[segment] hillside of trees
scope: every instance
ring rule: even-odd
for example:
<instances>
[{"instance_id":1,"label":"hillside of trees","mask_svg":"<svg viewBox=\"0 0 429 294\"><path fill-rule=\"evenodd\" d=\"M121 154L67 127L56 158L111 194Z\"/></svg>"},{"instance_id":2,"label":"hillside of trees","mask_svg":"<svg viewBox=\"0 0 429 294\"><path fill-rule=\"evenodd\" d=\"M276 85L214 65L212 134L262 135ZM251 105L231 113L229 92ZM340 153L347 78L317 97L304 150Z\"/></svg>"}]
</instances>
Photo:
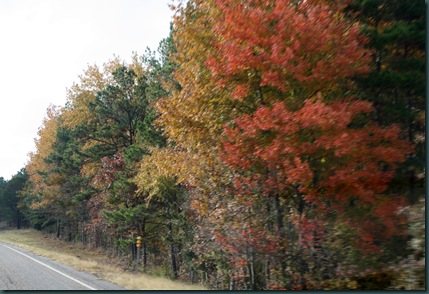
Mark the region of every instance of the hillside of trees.
<instances>
[{"instance_id":1,"label":"hillside of trees","mask_svg":"<svg viewBox=\"0 0 429 294\"><path fill-rule=\"evenodd\" d=\"M32 227L71 242L80 242L126 259L132 264L136 262L136 237L143 237L139 269L148 273L156 269L168 277L223 290L328 290L425 289L425 46L426 8L424 0L178 0L170 35L161 41L157 51L147 50L143 56L133 55L128 63L117 57L101 65L89 66L67 92L67 105L50 107L35 139L37 151L30 154L27 166L8 181L0 177L0 221L18 227Z\"/></svg>"}]
</instances>

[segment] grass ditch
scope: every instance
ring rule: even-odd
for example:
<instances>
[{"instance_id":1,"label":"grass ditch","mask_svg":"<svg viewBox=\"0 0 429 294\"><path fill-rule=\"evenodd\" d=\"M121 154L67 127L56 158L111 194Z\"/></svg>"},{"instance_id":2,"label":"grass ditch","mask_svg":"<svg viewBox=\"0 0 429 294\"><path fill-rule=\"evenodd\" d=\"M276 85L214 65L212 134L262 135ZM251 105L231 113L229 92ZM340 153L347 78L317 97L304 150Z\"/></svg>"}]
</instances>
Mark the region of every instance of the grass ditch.
<instances>
[{"instance_id":1,"label":"grass ditch","mask_svg":"<svg viewBox=\"0 0 429 294\"><path fill-rule=\"evenodd\" d=\"M37 255L43 256L74 268L78 270L93 274L103 279L121 286L129 290L206 290L208 289L200 285L190 285L177 281L173 281L166 278L152 276L142 273L137 273L127 272L122 269L118 260L107 257L105 253L99 250L89 248L79 243L69 243L61 240L55 239L38 231L29 229L23 230L0 230L0 242L10 244L21 248Z\"/></svg>"}]
</instances>

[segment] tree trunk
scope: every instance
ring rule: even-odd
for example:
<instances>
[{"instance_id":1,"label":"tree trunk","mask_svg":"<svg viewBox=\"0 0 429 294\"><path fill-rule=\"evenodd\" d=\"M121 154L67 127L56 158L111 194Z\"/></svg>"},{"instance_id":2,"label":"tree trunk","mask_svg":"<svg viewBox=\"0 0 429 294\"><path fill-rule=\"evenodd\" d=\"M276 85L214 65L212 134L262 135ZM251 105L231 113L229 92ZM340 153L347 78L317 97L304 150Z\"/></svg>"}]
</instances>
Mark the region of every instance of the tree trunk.
<instances>
[{"instance_id":1,"label":"tree trunk","mask_svg":"<svg viewBox=\"0 0 429 294\"><path fill-rule=\"evenodd\" d=\"M57 221L56 239L57 238L59 239L61 235L61 222L58 218Z\"/></svg>"},{"instance_id":2,"label":"tree trunk","mask_svg":"<svg viewBox=\"0 0 429 294\"><path fill-rule=\"evenodd\" d=\"M21 229L21 214L19 210L18 209L16 214L17 224L17 228L18 230Z\"/></svg>"},{"instance_id":3,"label":"tree trunk","mask_svg":"<svg viewBox=\"0 0 429 294\"><path fill-rule=\"evenodd\" d=\"M145 272L147 268L147 247L146 238L145 225L146 219L143 219L142 224L142 233L143 241L142 239L143 253L143 266Z\"/></svg>"},{"instance_id":4,"label":"tree trunk","mask_svg":"<svg viewBox=\"0 0 429 294\"><path fill-rule=\"evenodd\" d=\"M250 288L252 290L257 290L255 275L254 266L254 255L252 249L247 247L246 249L247 253L247 258L248 260L247 265L249 274Z\"/></svg>"},{"instance_id":5,"label":"tree trunk","mask_svg":"<svg viewBox=\"0 0 429 294\"><path fill-rule=\"evenodd\" d=\"M276 223L278 231L279 234L282 240L286 240L286 234L283 219L283 211L281 206L280 199L279 195L276 194L274 197L275 208L276 212ZM285 286L290 289L290 278L288 274L287 273L286 254L285 250L282 250L281 255L280 266L281 264L281 273L285 281Z\"/></svg>"},{"instance_id":6,"label":"tree trunk","mask_svg":"<svg viewBox=\"0 0 429 294\"><path fill-rule=\"evenodd\" d=\"M130 246L131 251L132 255L132 261L136 261L137 258L136 245L135 243L131 243Z\"/></svg>"},{"instance_id":7,"label":"tree trunk","mask_svg":"<svg viewBox=\"0 0 429 294\"><path fill-rule=\"evenodd\" d=\"M71 222L68 222L68 242L71 242L72 240L72 226Z\"/></svg>"},{"instance_id":8,"label":"tree trunk","mask_svg":"<svg viewBox=\"0 0 429 294\"><path fill-rule=\"evenodd\" d=\"M168 226L170 243L170 247L171 263L172 271L174 279L177 279L178 277L178 272L176 260L174 244L173 231L171 220L169 220Z\"/></svg>"}]
</instances>

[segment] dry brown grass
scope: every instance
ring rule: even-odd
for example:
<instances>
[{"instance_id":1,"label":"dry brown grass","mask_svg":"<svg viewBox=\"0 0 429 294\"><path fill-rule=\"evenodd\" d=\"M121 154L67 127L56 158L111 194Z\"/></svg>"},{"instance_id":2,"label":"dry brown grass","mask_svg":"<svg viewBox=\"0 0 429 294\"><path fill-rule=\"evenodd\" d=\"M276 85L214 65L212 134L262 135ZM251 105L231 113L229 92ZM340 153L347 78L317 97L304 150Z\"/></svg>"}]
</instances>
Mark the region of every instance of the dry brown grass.
<instances>
[{"instance_id":1,"label":"dry brown grass","mask_svg":"<svg viewBox=\"0 0 429 294\"><path fill-rule=\"evenodd\" d=\"M0 241L6 243L14 245L38 255L43 256L64 264L71 266L80 271L88 272L96 275L101 278L121 286L129 290L208 290L200 285L190 285L160 277L155 277L140 273L127 273L117 265L112 264L113 259L106 256L103 252L85 247L81 244L75 243L69 243L43 235L40 231L28 230L0 230Z\"/></svg>"}]
</instances>

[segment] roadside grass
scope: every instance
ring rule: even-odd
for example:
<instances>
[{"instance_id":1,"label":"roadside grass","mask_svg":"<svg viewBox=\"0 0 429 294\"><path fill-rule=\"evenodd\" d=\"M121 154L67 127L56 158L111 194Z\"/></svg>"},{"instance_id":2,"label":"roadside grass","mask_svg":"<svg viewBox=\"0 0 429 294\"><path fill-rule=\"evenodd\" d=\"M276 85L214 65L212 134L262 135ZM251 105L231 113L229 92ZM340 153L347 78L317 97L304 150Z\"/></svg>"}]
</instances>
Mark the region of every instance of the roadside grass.
<instances>
[{"instance_id":1,"label":"roadside grass","mask_svg":"<svg viewBox=\"0 0 429 294\"><path fill-rule=\"evenodd\" d=\"M43 256L72 267L80 271L91 273L103 279L121 286L129 290L206 290L208 289L200 285L190 285L160 277L156 277L141 273L136 273L126 272L120 268L119 260L109 257L101 251L89 248L80 243L70 243L53 238L35 230L27 229L23 230L0 230L0 242L11 244L38 255Z\"/></svg>"}]
</instances>

